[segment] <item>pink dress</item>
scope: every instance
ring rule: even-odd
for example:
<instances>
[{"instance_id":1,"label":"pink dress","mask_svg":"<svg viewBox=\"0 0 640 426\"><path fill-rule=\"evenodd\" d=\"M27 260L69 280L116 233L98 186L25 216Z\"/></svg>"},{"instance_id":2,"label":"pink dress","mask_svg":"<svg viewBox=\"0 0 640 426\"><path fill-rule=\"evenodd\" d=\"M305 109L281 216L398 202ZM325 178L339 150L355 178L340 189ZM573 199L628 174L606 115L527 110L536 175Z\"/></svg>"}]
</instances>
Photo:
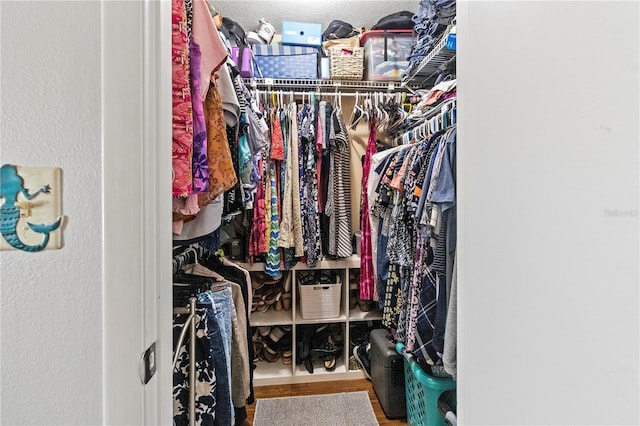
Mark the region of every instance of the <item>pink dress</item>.
<instances>
[{"instance_id":1,"label":"pink dress","mask_svg":"<svg viewBox=\"0 0 640 426\"><path fill-rule=\"evenodd\" d=\"M375 281L372 258L371 231L370 225L367 192L369 175L371 167L372 157L375 153L377 137L375 119L372 119L370 125L370 132L364 160L362 177L361 220L360 274L360 298L363 300L373 300Z\"/></svg>"}]
</instances>

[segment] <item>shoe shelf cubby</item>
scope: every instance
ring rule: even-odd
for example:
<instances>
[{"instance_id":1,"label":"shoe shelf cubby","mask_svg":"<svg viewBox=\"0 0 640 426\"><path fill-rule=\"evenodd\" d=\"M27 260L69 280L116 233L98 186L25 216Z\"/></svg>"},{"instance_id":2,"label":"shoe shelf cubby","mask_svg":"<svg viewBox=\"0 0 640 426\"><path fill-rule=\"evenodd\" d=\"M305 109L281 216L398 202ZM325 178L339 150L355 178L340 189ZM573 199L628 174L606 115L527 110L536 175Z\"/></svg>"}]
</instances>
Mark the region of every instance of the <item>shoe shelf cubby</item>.
<instances>
[{"instance_id":1,"label":"shoe shelf cubby","mask_svg":"<svg viewBox=\"0 0 640 426\"><path fill-rule=\"evenodd\" d=\"M361 329L364 324L379 323L382 318L382 312L376 309L374 304L360 301L357 295L359 276L360 257L354 255L348 259L324 260L317 262L316 268L310 268L301 261L291 269L283 272L283 284L277 284L290 291L291 299L289 310L281 309L276 311L275 304L262 312L252 311L250 318L251 330L254 340L258 340L256 354L254 376L254 386L260 386L364 378L364 373L358 369L353 369L352 351L354 336L349 335L352 330ZM338 316L316 318L313 314L304 319L301 307L301 293L297 284L299 279L306 279L311 274L315 274L317 285L322 285L321 280L336 276L340 283ZM317 348L310 357L313 373L309 372L309 366L299 357L303 351L301 346L305 329L314 329L314 344L327 348L327 341L330 348L327 353ZM264 271L264 263L241 263L240 265L254 274ZM269 335L278 339L283 330L287 330L286 343L271 341ZM258 337L258 326L264 334L269 326L274 333ZM254 297L254 305L258 299L271 300L271 295L266 297ZM268 290L253 290L259 296ZM304 310L309 313L309 299L305 299L307 304ZM331 352L335 347L339 347L339 353ZM326 330L334 330L333 334L326 334ZM291 339L290 348L287 340Z\"/></svg>"}]
</instances>

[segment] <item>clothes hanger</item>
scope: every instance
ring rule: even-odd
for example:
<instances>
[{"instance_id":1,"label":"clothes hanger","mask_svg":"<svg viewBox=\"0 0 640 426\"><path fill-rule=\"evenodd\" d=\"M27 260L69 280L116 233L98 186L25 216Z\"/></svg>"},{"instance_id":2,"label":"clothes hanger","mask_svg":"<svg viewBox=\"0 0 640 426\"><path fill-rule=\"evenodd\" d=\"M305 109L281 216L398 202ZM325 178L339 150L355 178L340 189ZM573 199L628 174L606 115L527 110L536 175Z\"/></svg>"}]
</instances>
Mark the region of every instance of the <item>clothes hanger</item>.
<instances>
[{"instance_id":1,"label":"clothes hanger","mask_svg":"<svg viewBox=\"0 0 640 426\"><path fill-rule=\"evenodd\" d=\"M355 94L355 100L354 105L351 116L349 122L350 122L349 129L351 130L355 130L359 121L362 119L363 115L363 111L358 102L359 100L359 94L357 91Z\"/></svg>"}]
</instances>

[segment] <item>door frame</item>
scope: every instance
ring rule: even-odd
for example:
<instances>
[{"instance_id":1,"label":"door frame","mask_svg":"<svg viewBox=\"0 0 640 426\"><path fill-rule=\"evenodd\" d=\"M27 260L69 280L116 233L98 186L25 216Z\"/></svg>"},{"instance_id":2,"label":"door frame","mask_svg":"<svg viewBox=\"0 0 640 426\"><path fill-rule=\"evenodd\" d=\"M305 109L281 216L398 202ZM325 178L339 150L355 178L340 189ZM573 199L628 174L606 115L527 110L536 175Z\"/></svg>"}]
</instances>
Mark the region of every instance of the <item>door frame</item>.
<instances>
[{"instance_id":1,"label":"door frame","mask_svg":"<svg viewBox=\"0 0 640 426\"><path fill-rule=\"evenodd\" d=\"M103 424L170 425L172 417L171 389L172 336L171 247L171 45L171 0L149 0L123 1L101 0L102 57L103 237ZM156 342L156 373L146 385L142 384L139 371L142 352Z\"/></svg>"}]
</instances>

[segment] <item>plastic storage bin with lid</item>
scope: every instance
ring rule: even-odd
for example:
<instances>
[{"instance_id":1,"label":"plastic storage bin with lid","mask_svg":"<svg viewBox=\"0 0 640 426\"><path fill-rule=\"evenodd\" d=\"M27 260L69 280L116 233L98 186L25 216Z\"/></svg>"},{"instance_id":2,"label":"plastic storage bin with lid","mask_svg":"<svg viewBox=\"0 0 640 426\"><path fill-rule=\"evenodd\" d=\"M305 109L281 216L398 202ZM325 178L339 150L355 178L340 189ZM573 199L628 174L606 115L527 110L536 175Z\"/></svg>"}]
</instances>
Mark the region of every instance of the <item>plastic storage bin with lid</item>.
<instances>
[{"instance_id":1,"label":"plastic storage bin with lid","mask_svg":"<svg viewBox=\"0 0 640 426\"><path fill-rule=\"evenodd\" d=\"M408 60L415 40L413 30L372 30L364 33L361 38L360 42L365 54L365 76L366 80L380 81L395 80L399 81L404 71L408 66Z\"/></svg>"}]
</instances>

